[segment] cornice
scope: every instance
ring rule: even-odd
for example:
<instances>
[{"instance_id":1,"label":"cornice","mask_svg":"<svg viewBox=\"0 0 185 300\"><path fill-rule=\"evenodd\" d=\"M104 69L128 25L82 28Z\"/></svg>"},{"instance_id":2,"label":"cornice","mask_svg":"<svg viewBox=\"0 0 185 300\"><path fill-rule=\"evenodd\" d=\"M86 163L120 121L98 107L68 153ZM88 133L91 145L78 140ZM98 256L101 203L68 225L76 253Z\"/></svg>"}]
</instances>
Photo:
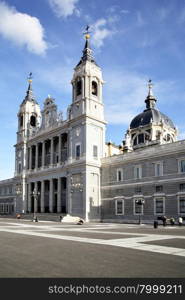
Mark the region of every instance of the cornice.
<instances>
[{"instance_id":1,"label":"cornice","mask_svg":"<svg viewBox=\"0 0 185 300\"><path fill-rule=\"evenodd\" d=\"M185 140L181 140L183 141L179 141L168 144L159 145L153 146L149 149L146 148L137 150L129 153L124 154L120 154L109 157L105 157L101 159L102 166L111 165L116 165L122 163L135 162L133 161L143 160L160 157L161 156L167 156L173 154L177 154L185 152Z\"/></svg>"}]
</instances>

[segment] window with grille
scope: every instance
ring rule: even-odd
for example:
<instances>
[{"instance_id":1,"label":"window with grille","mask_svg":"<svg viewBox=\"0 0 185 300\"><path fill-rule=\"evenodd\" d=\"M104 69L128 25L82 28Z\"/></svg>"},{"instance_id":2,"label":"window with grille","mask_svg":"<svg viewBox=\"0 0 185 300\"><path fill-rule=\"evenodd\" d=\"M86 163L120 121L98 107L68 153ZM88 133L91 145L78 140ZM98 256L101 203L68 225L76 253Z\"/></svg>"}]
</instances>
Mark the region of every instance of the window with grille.
<instances>
[{"instance_id":1,"label":"window with grille","mask_svg":"<svg viewBox=\"0 0 185 300\"><path fill-rule=\"evenodd\" d=\"M124 213L124 200L123 199L121 200L116 200L115 205L116 215L123 215Z\"/></svg>"},{"instance_id":2,"label":"window with grille","mask_svg":"<svg viewBox=\"0 0 185 300\"><path fill-rule=\"evenodd\" d=\"M185 171L185 160L181 160L180 163L180 172L184 173Z\"/></svg>"},{"instance_id":3,"label":"window with grille","mask_svg":"<svg viewBox=\"0 0 185 300\"><path fill-rule=\"evenodd\" d=\"M185 197L179 197L179 213L185 213Z\"/></svg>"},{"instance_id":4,"label":"window with grille","mask_svg":"<svg viewBox=\"0 0 185 300\"><path fill-rule=\"evenodd\" d=\"M162 176L163 174L163 166L162 162L158 162L156 163L155 164L155 176Z\"/></svg>"},{"instance_id":5,"label":"window with grille","mask_svg":"<svg viewBox=\"0 0 185 300\"><path fill-rule=\"evenodd\" d=\"M164 198L155 198L155 213L158 214L164 214Z\"/></svg>"},{"instance_id":6,"label":"window with grille","mask_svg":"<svg viewBox=\"0 0 185 300\"><path fill-rule=\"evenodd\" d=\"M139 166L135 166L134 169L134 175L135 179L140 179L142 176L142 169L140 165Z\"/></svg>"},{"instance_id":7,"label":"window with grille","mask_svg":"<svg viewBox=\"0 0 185 300\"><path fill-rule=\"evenodd\" d=\"M180 191L185 191L185 183L181 183L179 186Z\"/></svg>"},{"instance_id":8,"label":"window with grille","mask_svg":"<svg viewBox=\"0 0 185 300\"><path fill-rule=\"evenodd\" d=\"M163 192L163 186L159 185L160 186L156 186L156 192Z\"/></svg>"}]
</instances>

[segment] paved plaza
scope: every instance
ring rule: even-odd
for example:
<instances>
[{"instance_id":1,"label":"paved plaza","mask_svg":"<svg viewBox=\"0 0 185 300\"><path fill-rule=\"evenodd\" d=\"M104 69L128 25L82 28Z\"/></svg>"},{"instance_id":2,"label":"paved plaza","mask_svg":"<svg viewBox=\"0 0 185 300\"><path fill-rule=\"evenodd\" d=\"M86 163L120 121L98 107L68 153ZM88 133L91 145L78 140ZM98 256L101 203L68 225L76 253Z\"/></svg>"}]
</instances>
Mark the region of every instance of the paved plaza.
<instances>
[{"instance_id":1,"label":"paved plaza","mask_svg":"<svg viewBox=\"0 0 185 300\"><path fill-rule=\"evenodd\" d=\"M155 229L150 225L114 224L108 224L102 223L78 225L72 224L65 224L54 222L42 222L34 223L27 220L0 219L0 265L0 278L14 277L55 277L64 278L113 277L118 277L125 278L136 277L140 278L147 277L155 277L159 278L172 277L183 278L185 274L185 227L169 226L165 227L161 226Z\"/></svg>"}]
</instances>

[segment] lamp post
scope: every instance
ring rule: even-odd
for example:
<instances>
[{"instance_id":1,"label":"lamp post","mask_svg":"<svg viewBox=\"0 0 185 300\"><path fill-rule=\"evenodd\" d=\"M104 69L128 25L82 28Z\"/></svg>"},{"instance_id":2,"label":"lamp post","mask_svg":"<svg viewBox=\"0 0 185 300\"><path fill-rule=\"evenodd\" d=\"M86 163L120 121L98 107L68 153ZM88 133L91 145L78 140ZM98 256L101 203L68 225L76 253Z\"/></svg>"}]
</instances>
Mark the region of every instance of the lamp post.
<instances>
[{"instance_id":1,"label":"lamp post","mask_svg":"<svg viewBox=\"0 0 185 300\"><path fill-rule=\"evenodd\" d=\"M32 193L32 195L34 198L34 211L33 218L33 222L38 222L38 219L36 214L36 210L38 198L40 194L41 193L35 190L37 189L34 189Z\"/></svg>"},{"instance_id":2,"label":"lamp post","mask_svg":"<svg viewBox=\"0 0 185 300\"><path fill-rule=\"evenodd\" d=\"M140 206L139 220L139 225L141 225L142 224L141 217L142 208L145 203L145 200L143 199L138 199L137 201L136 199L136 204Z\"/></svg>"},{"instance_id":3,"label":"lamp post","mask_svg":"<svg viewBox=\"0 0 185 300\"><path fill-rule=\"evenodd\" d=\"M16 209L17 205L16 204L18 200L18 199L22 193L22 185L17 183L16 186L15 190L16 194L17 198L16 196L15 207L15 213L16 213ZM19 220L21 216L19 212L18 214L16 214L16 215Z\"/></svg>"}]
</instances>

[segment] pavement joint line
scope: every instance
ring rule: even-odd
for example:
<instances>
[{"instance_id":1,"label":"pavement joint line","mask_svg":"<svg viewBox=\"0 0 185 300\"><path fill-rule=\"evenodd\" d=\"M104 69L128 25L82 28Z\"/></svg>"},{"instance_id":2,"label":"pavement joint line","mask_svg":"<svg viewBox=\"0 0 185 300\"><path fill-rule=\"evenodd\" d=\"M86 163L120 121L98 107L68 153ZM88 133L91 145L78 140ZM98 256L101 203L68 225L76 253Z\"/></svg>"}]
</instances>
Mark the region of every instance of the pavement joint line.
<instances>
[{"instance_id":1,"label":"pavement joint line","mask_svg":"<svg viewBox=\"0 0 185 300\"><path fill-rule=\"evenodd\" d=\"M24 223L22 227L26 229L26 231L33 231L33 229L36 229L36 231L63 231L72 232L93 233L109 234L114 235L130 235L132 236L139 241L144 238L146 242L147 241L157 240L172 239L176 238L181 239L185 239L185 236L175 236L175 237L171 235L160 235L152 234L148 235L147 233L138 233L122 232L102 231L90 230L92 229L86 228L71 228L57 227L57 228L45 225L39 226L38 227L35 225L26 225ZM17 227L11 226L3 226L5 227L0 227L2 229L10 228L14 229L14 233L15 232L17 231ZM119 241L120 241L121 237L120 239L116 239ZM115 239L114 239L115 241L117 240ZM129 240L131 239L130 237ZM124 241L126 240L125 238Z\"/></svg>"},{"instance_id":2,"label":"pavement joint line","mask_svg":"<svg viewBox=\"0 0 185 300\"><path fill-rule=\"evenodd\" d=\"M66 240L76 242L80 242L93 244L97 244L110 246L114 246L134 249L146 251L167 254L181 256L185 256L185 251L184 249L171 247L161 246L156 245L140 244L146 242L146 238L151 241L154 240L158 239L160 237L160 239L165 239L165 237L173 239L178 237L171 236L153 236L153 240L151 236L147 236L145 233L145 237L140 237L140 239L138 243L138 238L120 239L114 240L108 240L96 239L80 237L72 236L66 236L47 233L41 233L34 231L30 231L18 229L16 230L4 228L0 228L0 231L20 234L33 236L50 238L57 239Z\"/></svg>"}]
</instances>

